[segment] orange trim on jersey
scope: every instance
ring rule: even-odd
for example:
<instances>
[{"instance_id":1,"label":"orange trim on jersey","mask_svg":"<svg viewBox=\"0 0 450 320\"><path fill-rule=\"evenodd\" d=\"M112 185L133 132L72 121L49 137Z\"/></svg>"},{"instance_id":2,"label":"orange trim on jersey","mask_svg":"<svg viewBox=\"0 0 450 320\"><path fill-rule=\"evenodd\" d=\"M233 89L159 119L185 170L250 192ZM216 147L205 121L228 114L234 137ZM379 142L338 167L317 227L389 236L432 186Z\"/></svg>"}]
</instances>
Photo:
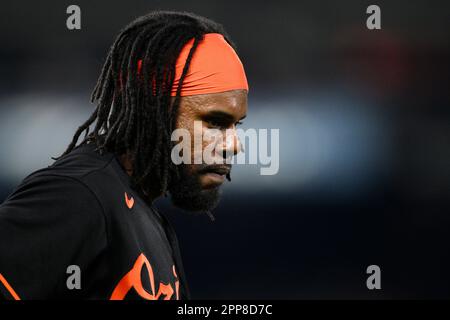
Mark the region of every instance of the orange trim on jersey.
<instances>
[{"instance_id":1,"label":"orange trim on jersey","mask_svg":"<svg viewBox=\"0 0 450 320\"><path fill-rule=\"evenodd\" d=\"M0 273L0 281L7 290L15 300L21 300L20 298L14 290L10 285L6 279Z\"/></svg>"}]
</instances>

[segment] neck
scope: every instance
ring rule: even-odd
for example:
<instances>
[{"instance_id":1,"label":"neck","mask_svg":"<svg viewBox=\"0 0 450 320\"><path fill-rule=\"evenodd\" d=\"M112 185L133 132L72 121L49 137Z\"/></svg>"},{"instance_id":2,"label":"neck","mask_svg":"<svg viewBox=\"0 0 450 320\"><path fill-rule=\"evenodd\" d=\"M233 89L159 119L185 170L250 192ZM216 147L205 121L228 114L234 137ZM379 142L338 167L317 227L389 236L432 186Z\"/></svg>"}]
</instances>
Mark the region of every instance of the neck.
<instances>
[{"instance_id":1,"label":"neck","mask_svg":"<svg viewBox=\"0 0 450 320\"><path fill-rule=\"evenodd\" d=\"M124 154L119 157L119 161L122 167L127 174L130 178L133 174L133 165L129 155L128 154ZM150 190L149 192L145 192L144 190L143 194L145 195L147 201L151 203L158 198L164 194L159 190Z\"/></svg>"}]
</instances>

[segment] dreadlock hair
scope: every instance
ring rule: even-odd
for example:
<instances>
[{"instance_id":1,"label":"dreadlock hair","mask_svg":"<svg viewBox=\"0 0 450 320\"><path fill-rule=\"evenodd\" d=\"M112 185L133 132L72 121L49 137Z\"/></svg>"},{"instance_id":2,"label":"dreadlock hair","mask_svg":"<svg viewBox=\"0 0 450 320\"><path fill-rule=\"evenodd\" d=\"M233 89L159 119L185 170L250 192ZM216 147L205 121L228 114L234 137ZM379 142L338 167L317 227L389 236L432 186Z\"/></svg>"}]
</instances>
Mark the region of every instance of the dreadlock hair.
<instances>
[{"instance_id":1,"label":"dreadlock hair","mask_svg":"<svg viewBox=\"0 0 450 320\"><path fill-rule=\"evenodd\" d=\"M100 154L106 151L117 155L128 154L133 165L131 180L134 187L140 187L141 191L148 192L148 186L153 185L151 190L166 193L171 182L179 175L178 168L172 163L170 155L172 146L171 133L175 127L179 105L181 88L193 55L204 34L209 33L220 33L231 46L236 48L220 24L192 13L165 11L154 11L133 21L120 32L110 49L96 85L92 93L91 100L96 106L95 111L76 131L71 142L65 151L58 159L72 151L77 145L80 135L85 131L84 139L79 145L94 141ZM186 61L174 99L171 99L171 91L174 81L176 60L185 44L194 37L194 42ZM138 63L142 61L140 72L138 72ZM96 122L92 132L89 127Z\"/></svg>"}]
</instances>

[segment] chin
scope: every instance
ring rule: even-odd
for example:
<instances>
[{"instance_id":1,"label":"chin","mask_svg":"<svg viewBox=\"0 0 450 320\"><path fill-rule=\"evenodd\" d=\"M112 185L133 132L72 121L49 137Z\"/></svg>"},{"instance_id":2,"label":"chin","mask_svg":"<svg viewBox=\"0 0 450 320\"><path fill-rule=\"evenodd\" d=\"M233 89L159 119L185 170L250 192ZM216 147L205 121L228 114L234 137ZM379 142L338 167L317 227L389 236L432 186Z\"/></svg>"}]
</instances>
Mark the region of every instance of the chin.
<instances>
[{"instance_id":1,"label":"chin","mask_svg":"<svg viewBox=\"0 0 450 320\"><path fill-rule=\"evenodd\" d=\"M221 193L220 187L224 179L213 174L194 174L185 167L181 172L182 173L176 182L169 187L169 191L172 203L177 207L186 211L193 212L201 212L210 211L217 207L220 199Z\"/></svg>"},{"instance_id":2,"label":"chin","mask_svg":"<svg viewBox=\"0 0 450 320\"><path fill-rule=\"evenodd\" d=\"M171 199L173 204L177 207L186 211L193 212L201 212L210 211L216 208L220 201L221 191L219 187L214 187L214 188L198 190L192 193L192 190L181 193L177 192L171 192Z\"/></svg>"}]
</instances>

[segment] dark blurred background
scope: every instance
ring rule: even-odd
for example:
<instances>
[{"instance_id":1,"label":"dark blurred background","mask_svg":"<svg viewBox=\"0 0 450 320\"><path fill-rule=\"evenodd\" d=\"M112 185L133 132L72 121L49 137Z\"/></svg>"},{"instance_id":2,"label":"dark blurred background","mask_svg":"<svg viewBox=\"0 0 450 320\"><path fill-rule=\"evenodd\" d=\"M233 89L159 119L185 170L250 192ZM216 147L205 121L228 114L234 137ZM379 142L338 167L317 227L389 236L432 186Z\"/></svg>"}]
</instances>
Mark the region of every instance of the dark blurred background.
<instances>
[{"instance_id":1,"label":"dark blurred background","mask_svg":"<svg viewBox=\"0 0 450 320\"><path fill-rule=\"evenodd\" d=\"M446 1L201 1L38 1L25 4L21 1L2 1L0 12L0 200L4 199L21 180L32 171L52 163L50 157L62 153L77 126L94 110L88 100L108 49L118 31L134 18L154 9L167 9L189 11L211 18L223 24L238 47L250 84L249 112L243 128L280 128L280 170L276 176L261 176L257 165L236 166L233 171L233 182L225 187L223 201L215 212L216 222L211 222L207 216L194 217L175 210L165 200L160 203L178 231L186 271L194 298L328 298L332 299L363 298L450 298L450 257L448 248L450 237L450 2ZM66 28L66 9L71 3L81 6L82 30L70 31ZM366 289L366 267L372 264L380 265L382 290ZM381 7L381 30L368 30L366 9L371 3Z\"/></svg>"}]
</instances>

